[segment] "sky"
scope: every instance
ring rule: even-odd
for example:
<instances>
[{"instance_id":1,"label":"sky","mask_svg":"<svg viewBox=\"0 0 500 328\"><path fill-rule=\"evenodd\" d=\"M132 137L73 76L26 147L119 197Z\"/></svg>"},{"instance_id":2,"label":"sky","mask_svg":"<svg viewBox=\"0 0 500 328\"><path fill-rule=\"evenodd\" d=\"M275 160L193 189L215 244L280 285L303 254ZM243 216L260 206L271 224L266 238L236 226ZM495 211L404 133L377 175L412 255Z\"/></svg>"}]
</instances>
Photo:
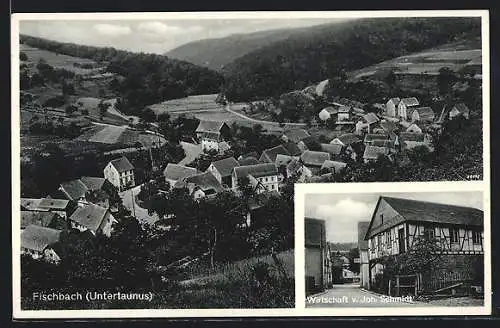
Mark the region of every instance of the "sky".
<instances>
[{"instance_id":1,"label":"sky","mask_svg":"<svg viewBox=\"0 0 500 328\"><path fill-rule=\"evenodd\" d=\"M173 20L76 20L72 21L64 20L27 20L21 21L19 27L20 33L49 39L57 41L96 46L106 46L129 51L162 54L183 44L202 39L224 37L232 34L245 33L284 28L304 27L345 20L338 18L324 18L290 19L284 18L282 19L205 19L195 20L191 19Z\"/></svg>"},{"instance_id":2,"label":"sky","mask_svg":"<svg viewBox=\"0 0 500 328\"><path fill-rule=\"evenodd\" d=\"M483 211L483 196L481 192L442 192L436 193L419 192L417 193L381 193L376 194L372 193L362 194L305 194L305 216L325 220L327 241L334 242L357 242L357 221L370 221L379 196L384 196L427 201L452 205L465 206L477 208Z\"/></svg>"}]
</instances>

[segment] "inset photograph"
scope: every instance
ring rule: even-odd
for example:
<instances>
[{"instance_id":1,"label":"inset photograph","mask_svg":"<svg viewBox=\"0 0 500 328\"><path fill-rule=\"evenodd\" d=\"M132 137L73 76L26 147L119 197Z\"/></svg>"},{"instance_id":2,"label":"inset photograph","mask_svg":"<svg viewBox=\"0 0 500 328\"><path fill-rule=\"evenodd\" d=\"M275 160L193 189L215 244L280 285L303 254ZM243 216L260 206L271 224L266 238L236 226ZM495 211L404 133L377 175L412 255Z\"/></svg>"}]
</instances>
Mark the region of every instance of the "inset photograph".
<instances>
[{"instance_id":1,"label":"inset photograph","mask_svg":"<svg viewBox=\"0 0 500 328\"><path fill-rule=\"evenodd\" d=\"M306 194L305 199L305 271L306 307L441 307L484 306L484 233L483 193L479 191L469 192L418 192L410 193Z\"/></svg>"}]
</instances>

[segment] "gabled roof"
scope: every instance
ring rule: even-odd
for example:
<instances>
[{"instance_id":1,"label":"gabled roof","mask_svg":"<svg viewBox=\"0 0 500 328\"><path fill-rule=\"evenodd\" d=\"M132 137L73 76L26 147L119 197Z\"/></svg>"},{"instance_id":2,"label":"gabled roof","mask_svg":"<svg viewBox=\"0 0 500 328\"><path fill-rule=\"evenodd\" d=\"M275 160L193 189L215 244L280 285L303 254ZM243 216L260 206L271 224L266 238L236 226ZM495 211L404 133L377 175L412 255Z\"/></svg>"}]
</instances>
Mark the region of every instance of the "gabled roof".
<instances>
[{"instance_id":1,"label":"gabled roof","mask_svg":"<svg viewBox=\"0 0 500 328\"><path fill-rule=\"evenodd\" d=\"M336 139L337 139L343 144L346 146L347 146L360 141L359 137L355 134L351 133L347 133L337 137Z\"/></svg>"},{"instance_id":2,"label":"gabled roof","mask_svg":"<svg viewBox=\"0 0 500 328\"><path fill-rule=\"evenodd\" d=\"M272 162L274 163L278 154L289 155L291 154L288 151L284 146L280 144L280 145L274 147L263 151L260 160L264 160L268 162Z\"/></svg>"},{"instance_id":3,"label":"gabled roof","mask_svg":"<svg viewBox=\"0 0 500 328\"><path fill-rule=\"evenodd\" d=\"M395 225L405 221L420 222L426 222L442 224L463 225L481 227L484 225L484 212L475 208L429 202L383 196L380 196L371 221L366 237L371 237ZM400 215L393 220L390 220L377 227L373 227L373 218L382 199Z\"/></svg>"},{"instance_id":4,"label":"gabled roof","mask_svg":"<svg viewBox=\"0 0 500 328\"><path fill-rule=\"evenodd\" d=\"M205 132L216 133L220 133L220 131L225 124L225 122L221 121L215 121L201 120L196 130L196 132Z\"/></svg>"},{"instance_id":5,"label":"gabled roof","mask_svg":"<svg viewBox=\"0 0 500 328\"><path fill-rule=\"evenodd\" d=\"M68 200L62 199L42 198L38 206L39 209L53 209L66 210L70 201Z\"/></svg>"},{"instance_id":6,"label":"gabled roof","mask_svg":"<svg viewBox=\"0 0 500 328\"><path fill-rule=\"evenodd\" d=\"M295 156L300 155L302 151L301 150L297 145L296 143L290 141L282 144L284 148L286 148L289 153L291 156Z\"/></svg>"},{"instance_id":7,"label":"gabled roof","mask_svg":"<svg viewBox=\"0 0 500 328\"><path fill-rule=\"evenodd\" d=\"M381 155L388 155L389 153L389 148L385 147L381 147L368 145L369 146L366 146L363 157L365 159L378 159L378 156Z\"/></svg>"},{"instance_id":8,"label":"gabled roof","mask_svg":"<svg viewBox=\"0 0 500 328\"><path fill-rule=\"evenodd\" d=\"M260 163L256 157L245 157L239 160L238 159L239 165L240 166L246 166L258 164Z\"/></svg>"},{"instance_id":9,"label":"gabled roof","mask_svg":"<svg viewBox=\"0 0 500 328\"><path fill-rule=\"evenodd\" d=\"M256 151L255 151L241 155L238 159L241 159L251 157L258 158L259 156L258 152Z\"/></svg>"},{"instance_id":10,"label":"gabled roof","mask_svg":"<svg viewBox=\"0 0 500 328\"><path fill-rule=\"evenodd\" d=\"M22 229L30 225L35 225L43 227L47 227L53 222L54 218L58 216L56 213L44 211L21 211L21 227Z\"/></svg>"},{"instance_id":11,"label":"gabled roof","mask_svg":"<svg viewBox=\"0 0 500 328\"><path fill-rule=\"evenodd\" d=\"M104 178L98 177L94 177L84 176L79 179L85 184L85 186L90 190L98 190L102 188L106 181L106 179Z\"/></svg>"},{"instance_id":12,"label":"gabled roof","mask_svg":"<svg viewBox=\"0 0 500 328\"><path fill-rule=\"evenodd\" d=\"M21 198L21 202L20 200L21 205L21 209L30 210L37 210L42 199L28 198Z\"/></svg>"},{"instance_id":13,"label":"gabled roof","mask_svg":"<svg viewBox=\"0 0 500 328\"><path fill-rule=\"evenodd\" d=\"M73 180L61 183L60 188L63 193L70 199L73 200L77 200L82 197L84 197L88 189L86 185L79 179L75 180Z\"/></svg>"},{"instance_id":14,"label":"gabled roof","mask_svg":"<svg viewBox=\"0 0 500 328\"><path fill-rule=\"evenodd\" d=\"M317 166L322 166L325 161L330 159L330 154L326 152L312 151L307 150L303 152L300 158L304 165Z\"/></svg>"},{"instance_id":15,"label":"gabled roof","mask_svg":"<svg viewBox=\"0 0 500 328\"><path fill-rule=\"evenodd\" d=\"M341 154L342 150L343 147L341 145L337 144L328 144L322 143L320 144L321 148L321 151L329 153L330 155L334 155L335 156Z\"/></svg>"},{"instance_id":16,"label":"gabled roof","mask_svg":"<svg viewBox=\"0 0 500 328\"><path fill-rule=\"evenodd\" d=\"M401 100L399 97L395 97L395 98L388 99L390 100L386 103L389 103L391 101L393 102L395 106L399 106L398 105Z\"/></svg>"},{"instance_id":17,"label":"gabled roof","mask_svg":"<svg viewBox=\"0 0 500 328\"><path fill-rule=\"evenodd\" d=\"M410 115L413 115L414 112L418 112L419 116L419 119L422 121L433 121L435 116L435 114L431 107L417 107L419 108L415 108L412 110Z\"/></svg>"},{"instance_id":18,"label":"gabled roof","mask_svg":"<svg viewBox=\"0 0 500 328\"><path fill-rule=\"evenodd\" d=\"M311 135L305 130L303 129L291 129L284 132L283 135L287 137L288 140L296 143L309 136Z\"/></svg>"},{"instance_id":19,"label":"gabled roof","mask_svg":"<svg viewBox=\"0 0 500 328\"><path fill-rule=\"evenodd\" d=\"M409 141L424 142L425 140L425 134L423 133L402 132L401 132L399 135L400 140L403 141Z\"/></svg>"},{"instance_id":20,"label":"gabled roof","mask_svg":"<svg viewBox=\"0 0 500 328\"><path fill-rule=\"evenodd\" d=\"M229 157L224 159L213 162L212 163L212 164L217 170L222 177L231 176L233 168L239 166L241 166L240 165L237 160L233 157Z\"/></svg>"},{"instance_id":21,"label":"gabled roof","mask_svg":"<svg viewBox=\"0 0 500 328\"><path fill-rule=\"evenodd\" d=\"M337 173L343 169L347 166L347 164L343 162L337 161L326 160L323 164L321 168L321 169L325 169L334 168L336 173Z\"/></svg>"},{"instance_id":22,"label":"gabled roof","mask_svg":"<svg viewBox=\"0 0 500 328\"><path fill-rule=\"evenodd\" d=\"M168 163L164 171L164 175L166 179L177 181L193 175L196 175L199 171L195 168L184 166L172 163Z\"/></svg>"},{"instance_id":23,"label":"gabled roof","mask_svg":"<svg viewBox=\"0 0 500 328\"><path fill-rule=\"evenodd\" d=\"M349 113L351 109L351 107L347 106L340 106L338 110L339 113Z\"/></svg>"},{"instance_id":24,"label":"gabled roof","mask_svg":"<svg viewBox=\"0 0 500 328\"><path fill-rule=\"evenodd\" d=\"M134 167L129 161L126 157L121 157L121 158L110 161L111 165L120 173L132 170L134 169Z\"/></svg>"},{"instance_id":25,"label":"gabled roof","mask_svg":"<svg viewBox=\"0 0 500 328\"><path fill-rule=\"evenodd\" d=\"M238 178L246 177L250 175L255 178L267 176L273 176L278 174L277 168L274 163L267 163L245 166L234 167L234 171L236 176Z\"/></svg>"},{"instance_id":26,"label":"gabled roof","mask_svg":"<svg viewBox=\"0 0 500 328\"><path fill-rule=\"evenodd\" d=\"M402 103L408 107L414 106L418 106L419 104L419 102L417 98L413 97L407 97L409 98L405 98L401 99L401 103Z\"/></svg>"},{"instance_id":27,"label":"gabled roof","mask_svg":"<svg viewBox=\"0 0 500 328\"><path fill-rule=\"evenodd\" d=\"M333 114L337 114L338 112L338 108L336 108L332 106L328 106L328 107L323 108L322 111L325 111L332 115Z\"/></svg>"},{"instance_id":28,"label":"gabled roof","mask_svg":"<svg viewBox=\"0 0 500 328\"><path fill-rule=\"evenodd\" d=\"M370 222L368 221L360 221L362 222L358 222L358 248L361 250L368 250L368 240L365 240L365 236L369 228Z\"/></svg>"},{"instance_id":29,"label":"gabled roof","mask_svg":"<svg viewBox=\"0 0 500 328\"><path fill-rule=\"evenodd\" d=\"M372 124L377 122L380 121L379 117L374 113L370 112L370 113L365 114L362 116L364 120L367 124Z\"/></svg>"},{"instance_id":30,"label":"gabled roof","mask_svg":"<svg viewBox=\"0 0 500 328\"><path fill-rule=\"evenodd\" d=\"M108 210L106 208L93 204L88 204L83 207L78 207L75 211L70 217L69 220L76 222L81 225L92 231L97 231L101 224Z\"/></svg>"},{"instance_id":31,"label":"gabled roof","mask_svg":"<svg viewBox=\"0 0 500 328\"><path fill-rule=\"evenodd\" d=\"M220 192L224 190L222 186L219 182L211 172L207 172L203 173L191 176L184 179L182 180L188 184L193 184L197 187L201 188L204 191L212 189L216 192Z\"/></svg>"},{"instance_id":32,"label":"gabled roof","mask_svg":"<svg viewBox=\"0 0 500 328\"><path fill-rule=\"evenodd\" d=\"M294 158L294 157L286 155L278 154L275 161L275 165L278 169L281 165L288 165Z\"/></svg>"},{"instance_id":33,"label":"gabled roof","mask_svg":"<svg viewBox=\"0 0 500 328\"><path fill-rule=\"evenodd\" d=\"M293 158L288 164L287 167L287 171L291 173L289 174L295 174L302 166L303 168L303 163L298 159L297 158Z\"/></svg>"},{"instance_id":34,"label":"gabled roof","mask_svg":"<svg viewBox=\"0 0 500 328\"><path fill-rule=\"evenodd\" d=\"M379 147L383 147L394 148L395 146L395 140L373 140L371 144L373 146Z\"/></svg>"},{"instance_id":35,"label":"gabled roof","mask_svg":"<svg viewBox=\"0 0 500 328\"><path fill-rule=\"evenodd\" d=\"M40 252L44 251L50 245L58 242L60 237L61 231L59 230L39 226L35 225L29 225L22 231L21 236L21 247L24 248Z\"/></svg>"},{"instance_id":36,"label":"gabled roof","mask_svg":"<svg viewBox=\"0 0 500 328\"><path fill-rule=\"evenodd\" d=\"M386 134L372 134L368 133L370 134L366 134L364 140L365 143L370 142L374 140L386 140L390 137Z\"/></svg>"},{"instance_id":37,"label":"gabled roof","mask_svg":"<svg viewBox=\"0 0 500 328\"><path fill-rule=\"evenodd\" d=\"M395 130L397 130L398 127L394 122L385 120L380 122L380 126L385 132L389 133Z\"/></svg>"}]
</instances>

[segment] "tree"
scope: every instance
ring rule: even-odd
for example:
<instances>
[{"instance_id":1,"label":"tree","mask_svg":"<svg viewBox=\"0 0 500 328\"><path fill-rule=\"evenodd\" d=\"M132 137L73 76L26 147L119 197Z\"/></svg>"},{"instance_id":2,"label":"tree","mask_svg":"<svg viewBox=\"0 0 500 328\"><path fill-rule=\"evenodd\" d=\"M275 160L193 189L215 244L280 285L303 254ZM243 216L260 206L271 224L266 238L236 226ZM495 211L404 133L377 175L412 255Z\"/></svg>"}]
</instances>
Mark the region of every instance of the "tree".
<instances>
[{"instance_id":1,"label":"tree","mask_svg":"<svg viewBox=\"0 0 500 328\"><path fill-rule=\"evenodd\" d=\"M451 87L456 78L454 72L448 67L443 67L439 69L439 74L437 78L438 82L438 86L439 92L441 96L449 95L451 91Z\"/></svg>"},{"instance_id":2,"label":"tree","mask_svg":"<svg viewBox=\"0 0 500 328\"><path fill-rule=\"evenodd\" d=\"M20 56L19 57L20 61L28 61L28 57L25 52L20 52Z\"/></svg>"},{"instance_id":3,"label":"tree","mask_svg":"<svg viewBox=\"0 0 500 328\"><path fill-rule=\"evenodd\" d=\"M98 105L99 115L100 120L103 120L104 116L107 112L107 109L112 105L109 103L105 102L102 100L101 100Z\"/></svg>"},{"instance_id":4,"label":"tree","mask_svg":"<svg viewBox=\"0 0 500 328\"><path fill-rule=\"evenodd\" d=\"M389 72L384 79L384 80L392 90L395 85L396 81L396 75L393 70L390 70Z\"/></svg>"},{"instance_id":5,"label":"tree","mask_svg":"<svg viewBox=\"0 0 500 328\"><path fill-rule=\"evenodd\" d=\"M73 105L69 105L65 107L65 111L67 115L69 115L76 111L77 111L77 107Z\"/></svg>"}]
</instances>

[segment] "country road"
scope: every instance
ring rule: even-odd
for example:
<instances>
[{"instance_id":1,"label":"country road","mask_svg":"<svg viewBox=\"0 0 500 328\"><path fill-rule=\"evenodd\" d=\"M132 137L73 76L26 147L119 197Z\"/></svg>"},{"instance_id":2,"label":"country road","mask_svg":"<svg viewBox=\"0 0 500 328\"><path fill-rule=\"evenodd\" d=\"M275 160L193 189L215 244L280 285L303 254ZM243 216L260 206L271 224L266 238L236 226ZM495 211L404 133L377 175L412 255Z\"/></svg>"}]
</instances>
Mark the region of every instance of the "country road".
<instances>
[{"instance_id":1,"label":"country road","mask_svg":"<svg viewBox=\"0 0 500 328\"><path fill-rule=\"evenodd\" d=\"M272 121L267 121L255 119L247 116L243 114L237 112L231 109L230 106L225 106L225 110L231 113L244 119L254 123L259 124L273 125L279 127L281 126L281 123ZM306 123L284 123L286 127L287 126L302 127L306 127Z\"/></svg>"},{"instance_id":2,"label":"country road","mask_svg":"<svg viewBox=\"0 0 500 328\"><path fill-rule=\"evenodd\" d=\"M133 216L135 212L135 216L139 221L141 223L145 223L154 224L158 219L157 214L149 215L147 210L139 206L135 201L135 197L140 191L141 185L132 188L119 193L119 194L123 201L124 206L131 211Z\"/></svg>"},{"instance_id":3,"label":"country road","mask_svg":"<svg viewBox=\"0 0 500 328\"><path fill-rule=\"evenodd\" d=\"M323 293L318 294L306 297L306 307L320 307L325 308L348 307L413 307L428 306L428 304L420 302L408 302L408 300L392 299L361 289L357 284L345 284L343 285L335 285L330 289Z\"/></svg>"}]
</instances>

